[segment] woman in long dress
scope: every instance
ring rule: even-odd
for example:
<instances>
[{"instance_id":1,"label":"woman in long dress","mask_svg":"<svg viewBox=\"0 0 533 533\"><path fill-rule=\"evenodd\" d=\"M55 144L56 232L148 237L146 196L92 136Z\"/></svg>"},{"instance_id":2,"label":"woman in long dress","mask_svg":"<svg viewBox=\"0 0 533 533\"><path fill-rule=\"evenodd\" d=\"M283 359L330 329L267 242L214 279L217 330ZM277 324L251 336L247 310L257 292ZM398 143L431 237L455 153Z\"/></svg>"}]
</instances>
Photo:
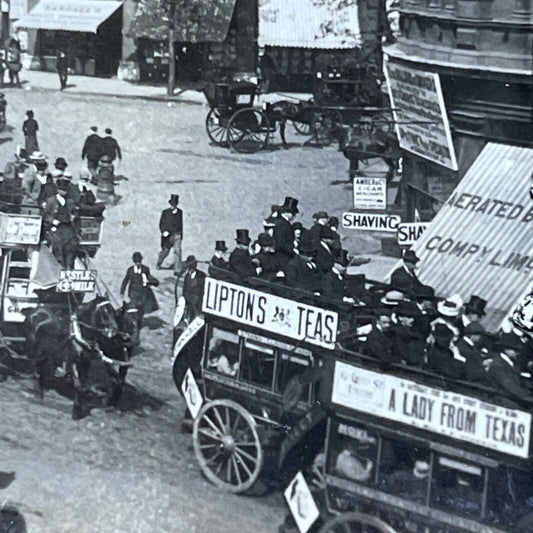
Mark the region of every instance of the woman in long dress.
<instances>
[{"instance_id":1,"label":"woman in long dress","mask_svg":"<svg viewBox=\"0 0 533 533\"><path fill-rule=\"evenodd\" d=\"M39 151L39 146L37 138L37 132L39 128L37 121L34 118L34 114L32 110L28 110L26 114L28 118L24 121L23 126L23 131L25 138L25 145L27 154L30 155L34 152Z\"/></svg>"}]
</instances>

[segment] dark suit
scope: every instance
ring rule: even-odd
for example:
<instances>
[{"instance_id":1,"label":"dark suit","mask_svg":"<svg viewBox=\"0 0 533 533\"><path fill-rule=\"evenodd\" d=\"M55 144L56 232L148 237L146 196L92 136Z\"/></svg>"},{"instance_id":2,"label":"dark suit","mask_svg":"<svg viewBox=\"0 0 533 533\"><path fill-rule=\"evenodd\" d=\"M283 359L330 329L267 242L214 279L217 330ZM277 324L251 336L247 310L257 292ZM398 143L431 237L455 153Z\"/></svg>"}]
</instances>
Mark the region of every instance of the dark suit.
<instances>
[{"instance_id":1,"label":"dark suit","mask_svg":"<svg viewBox=\"0 0 533 533\"><path fill-rule=\"evenodd\" d=\"M488 377L489 379L497 389L502 390L501 389L515 398L522 399L527 395L527 391L521 386L520 371L517 364L513 366L506 361L502 356L502 354L497 354L493 360L488 371Z\"/></svg>"},{"instance_id":2,"label":"dark suit","mask_svg":"<svg viewBox=\"0 0 533 533\"><path fill-rule=\"evenodd\" d=\"M315 261L318 267L322 272L326 272L330 271L334 264L334 258L332 250L328 246L323 244L319 242L316 251Z\"/></svg>"},{"instance_id":3,"label":"dark suit","mask_svg":"<svg viewBox=\"0 0 533 533\"><path fill-rule=\"evenodd\" d=\"M426 346L426 336L412 328L398 324L391 325L391 331L393 335L393 350L398 359L404 360L406 364L413 366L421 366L424 361L425 350Z\"/></svg>"},{"instance_id":4,"label":"dark suit","mask_svg":"<svg viewBox=\"0 0 533 533\"><path fill-rule=\"evenodd\" d=\"M344 277L330 269L330 270L322 274L321 281L321 295L325 297L335 299L342 300L346 293L346 287Z\"/></svg>"},{"instance_id":5,"label":"dark suit","mask_svg":"<svg viewBox=\"0 0 533 533\"><path fill-rule=\"evenodd\" d=\"M189 320L191 320L200 314L202 310L202 303L205 279L206 275L202 271L195 269L195 270L186 272L183 283L183 291L182 293L186 303L186 310Z\"/></svg>"},{"instance_id":6,"label":"dark suit","mask_svg":"<svg viewBox=\"0 0 533 533\"><path fill-rule=\"evenodd\" d=\"M443 376L456 379L463 377L464 369L463 365L454 359L452 351L448 348L436 345L432 346L427 353L427 363L426 368Z\"/></svg>"},{"instance_id":7,"label":"dark suit","mask_svg":"<svg viewBox=\"0 0 533 533\"><path fill-rule=\"evenodd\" d=\"M123 296L127 287L131 305L138 310L137 321L140 330L144 313L156 311L159 307L152 291L149 285L157 285L159 282L152 276L148 267L144 265L140 265L140 273L135 272L136 266L133 265L128 268L121 285L120 292Z\"/></svg>"},{"instance_id":8,"label":"dark suit","mask_svg":"<svg viewBox=\"0 0 533 533\"><path fill-rule=\"evenodd\" d=\"M82 159L88 158L87 159L89 171L92 173L95 172L100 158L103 154L102 149L102 138L98 134L94 133L88 136L85 141L83 146L81 155Z\"/></svg>"},{"instance_id":9,"label":"dark suit","mask_svg":"<svg viewBox=\"0 0 533 533\"><path fill-rule=\"evenodd\" d=\"M239 275L242 280L246 279L250 277L256 276L256 268L253 262L249 252L247 249L235 248L230 255L229 264L231 271Z\"/></svg>"},{"instance_id":10,"label":"dark suit","mask_svg":"<svg viewBox=\"0 0 533 533\"><path fill-rule=\"evenodd\" d=\"M304 258L300 256L295 256L285 265L284 270L287 285L291 287L311 292L320 291L321 285L321 275L318 269L314 263L309 262Z\"/></svg>"},{"instance_id":11,"label":"dark suit","mask_svg":"<svg viewBox=\"0 0 533 533\"><path fill-rule=\"evenodd\" d=\"M390 284L393 288L402 292L410 296L414 296L424 285L420 282L417 276L413 273L408 272L405 266L399 266L391 275L391 280Z\"/></svg>"},{"instance_id":12,"label":"dark suit","mask_svg":"<svg viewBox=\"0 0 533 533\"><path fill-rule=\"evenodd\" d=\"M254 259L258 261L261 268L260 278L270 281L276 281L276 274L281 270L282 266L279 256L276 252L270 252L262 251L254 256Z\"/></svg>"},{"instance_id":13,"label":"dark suit","mask_svg":"<svg viewBox=\"0 0 533 533\"><path fill-rule=\"evenodd\" d=\"M111 136L107 136L101 139L101 149L102 155L106 155L110 157L113 162L117 157L121 160L121 151L117 141Z\"/></svg>"},{"instance_id":14,"label":"dark suit","mask_svg":"<svg viewBox=\"0 0 533 533\"><path fill-rule=\"evenodd\" d=\"M461 338L454 344L462 357L466 359L464 363L465 377L469 382L480 383L487 385L489 383L487 373L482 365L483 359L481 352L481 348L474 344L469 342L464 338Z\"/></svg>"},{"instance_id":15,"label":"dark suit","mask_svg":"<svg viewBox=\"0 0 533 533\"><path fill-rule=\"evenodd\" d=\"M276 251L279 255L281 261L285 264L295 255L294 250L294 239L295 241L294 231L290 222L282 216L277 217L274 229L274 246Z\"/></svg>"},{"instance_id":16,"label":"dark suit","mask_svg":"<svg viewBox=\"0 0 533 533\"><path fill-rule=\"evenodd\" d=\"M182 268L182 252L181 248L183 233L183 219L182 210L178 208L174 214L173 208L169 208L162 211L160 219L159 226L161 233L161 251L158 258L157 266L160 267L172 248L174 251L174 273L180 273ZM169 232L168 236L163 236L163 232Z\"/></svg>"},{"instance_id":17,"label":"dark suit","mask_svg":"<svg viewBox=\"0 0 533 533\"><path fill-rule=\"evenodd\" d=\"M396 356L393 351L393 337L390 331L385 332L379 329L375 326L367 337L367 339L364 344L364 353L381 361L387 363L394 363L399 362L399 357Z\"/></svg>"}]
</instances>

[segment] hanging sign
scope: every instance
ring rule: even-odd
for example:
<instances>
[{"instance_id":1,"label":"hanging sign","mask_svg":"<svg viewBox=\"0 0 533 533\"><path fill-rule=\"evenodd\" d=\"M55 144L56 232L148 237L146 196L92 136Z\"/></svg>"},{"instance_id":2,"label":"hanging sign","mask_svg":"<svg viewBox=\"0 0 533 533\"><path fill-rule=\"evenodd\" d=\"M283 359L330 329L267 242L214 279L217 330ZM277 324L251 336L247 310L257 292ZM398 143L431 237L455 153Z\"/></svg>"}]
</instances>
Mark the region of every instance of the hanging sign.
<instances>
[{"instance_id":1,"label":"hanging sign","mask_svg":"<svg viewBox=\"0 0 533 533\"><path fill-rule=\"evenodd\" d=\"M61 270L57 286L57 292L95 292L96 288L96 282L97 270L84 270L80 269L78 270Z\"/></svg>"},{"instance_id":2,"label":"hanging sign","mask_svg":"<svg viewBox=\"0 0 533 533\"><path fill-rule=\"evenodd\" d=\"M387 183L387 179L384 177L373 177L355 176L353 182L354 206L355 209L386 209Z\"/></svg>"},{"instance_id":3,"label":"hanging sign","mask_svg":"<svg viewBox=\"0 0 533 533\"><path fill-rule=\"evenodd\" d=\"M398 240L398 244L402 246L409 246L415 243L418 238L422 235L429 225L429 223L425 222L415 222L413 223L402 223L398 225L398 232L397 236Z\"/></svg>"},{"instance_id":4,"label":"hanging sign","mask_svg":"<svg viewBox=\"0 0 533 533\"><path fill-rule=\"evenodd\" d=\"M88 217L82 216L79 218L80 222L80 245L97 245L101 244L101 235L103 224L103 218L99 217Z\"/></svg>"},{"instance_id":5,"label":"hanging sign","mask_svg":"<svg viewBox=\"0 0 533 533\"><path fill-rule=\"evenodd\" d=\"M398 215L363 213L345 212L342 216L342 228L375 231L396 232L401 221L401 217Z\"/></svg>"},{"instance_id":6,"label":"hanging sign","mask_svg":"<svg viewBox=\"0 0 533 533\"><path fill-rule=\"evenodd\" d=\"M0 244L5 245L13 245L17 244L32 245L38 245L40 240L42 218L38 215L14 214L0 213Z\"/></svg>"}]
</instances>

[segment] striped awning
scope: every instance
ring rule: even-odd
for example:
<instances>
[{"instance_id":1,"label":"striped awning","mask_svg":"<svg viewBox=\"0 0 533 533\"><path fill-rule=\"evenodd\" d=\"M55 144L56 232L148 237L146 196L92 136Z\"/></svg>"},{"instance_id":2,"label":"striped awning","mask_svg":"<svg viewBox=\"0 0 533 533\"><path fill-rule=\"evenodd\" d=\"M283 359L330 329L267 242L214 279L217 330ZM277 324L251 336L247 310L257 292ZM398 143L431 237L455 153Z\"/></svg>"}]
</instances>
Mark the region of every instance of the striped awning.
<instances>
[{"instance_id":1,"label":"striped awning","mask_svg":"<svg viewBox=\"0 0 533 533\"><path fill-rule=\"evenodd\" d=\"M228 33L235 6L237 0L176 0L176 14L174 22L175 32L175 41L180 42L196 43L209 42L220 42L224 41ZM169 21L167 12L163 9L161 0L139 0L136 4L136 10L134 16L127 32L128 37L164 40L168 38Z\"/></svg>"},{"instance_id":2,"label":"striped awning","mask_svg":"<svg viewBox=\"0 0 533 533\"><path fill-rule=\"evenodd\" d=\"M421 281L435 288L438 295L444 296L459 293L465 302L474 294L488 301L487 315L482 322L488 330L496 330L503 319L524 292L533 278L533 203L530 197L530 192L533 164L533 149L493 143L488 143L429 226L413 247L420 259L419 268Z\"/></svg>"},{"instance_id":3,"label":"striped awning","mask_svg":"<svg viewBox=\"0 0 533 533\"><path fill-rule=\"evenodd\" d=\"M359 24L359 17L357 1L333 0L327 0L320 2L313 0L301 0L297 1L281 0L259 0L259 21L258 42L259 46L286 47L296 47L322 49L346 49L358 47L362 43Z\"/></svg>"},{"instance_id":4,"label":"striped awning","mask_svg":"<svg viewBox=\"0 0 533 533\"><path fill-rule=\"evenodd\" d=\"M73 31L96 33L99 26L106 20L122 5L122 1L104 0L40 0L36 6L22 18L14 23L15 28Z\"/></svg>"}]
</instances>

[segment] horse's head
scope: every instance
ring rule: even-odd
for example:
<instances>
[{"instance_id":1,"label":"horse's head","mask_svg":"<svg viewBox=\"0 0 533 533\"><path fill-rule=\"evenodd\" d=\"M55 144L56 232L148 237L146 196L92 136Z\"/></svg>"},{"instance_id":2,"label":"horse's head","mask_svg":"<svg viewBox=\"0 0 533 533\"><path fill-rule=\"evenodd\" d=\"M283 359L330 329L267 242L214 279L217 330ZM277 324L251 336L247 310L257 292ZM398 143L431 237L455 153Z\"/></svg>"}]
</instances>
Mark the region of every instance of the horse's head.
<instances>
[{"instance_id":1,"label":"horse's head","mask_svg":"<svg viewBox=\"0 0 533 533\"><path fill-rule=\"evenodd\" d=\"M93 300L79 307L78 316L82 325L87 326L108 337L113 337L118 331L118 326L115 311L108 299L104 297L98 296Z\"/></svg>"}]
</instances>

